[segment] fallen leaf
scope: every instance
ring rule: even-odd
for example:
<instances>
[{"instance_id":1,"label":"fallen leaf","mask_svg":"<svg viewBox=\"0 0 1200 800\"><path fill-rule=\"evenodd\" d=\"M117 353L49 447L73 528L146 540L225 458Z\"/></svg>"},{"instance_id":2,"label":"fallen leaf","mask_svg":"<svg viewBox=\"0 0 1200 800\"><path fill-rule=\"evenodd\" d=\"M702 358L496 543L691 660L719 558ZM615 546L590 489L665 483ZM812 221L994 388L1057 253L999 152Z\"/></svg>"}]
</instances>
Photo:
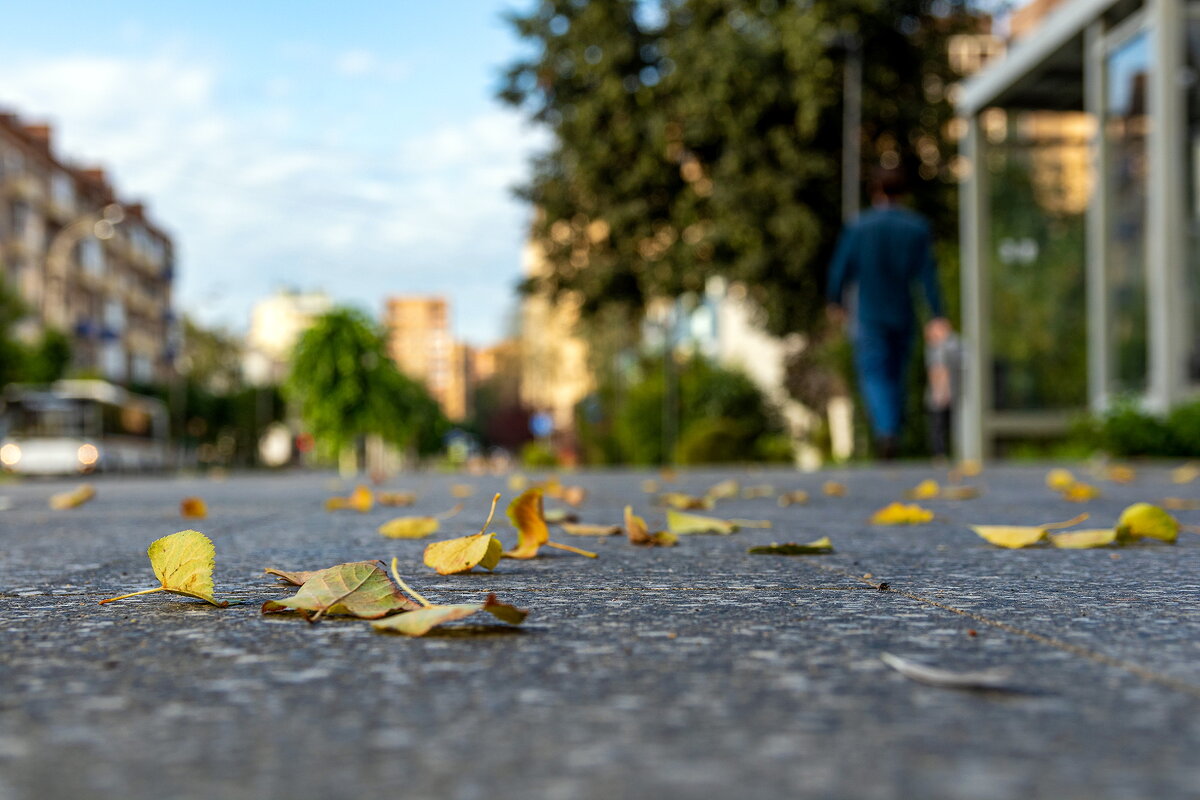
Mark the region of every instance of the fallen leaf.
<instances>
[{"instance_id":1,"label":"fallen leaf","mask_svg":"<svg viewBox=\"0 0 1200 800\"><path fill-rule=\"evenodd\" d=\"M528 486L529 480L524 474L516 473L509 476L507 482L508 489L513 492L519 492L523 490Z\"/></svg>"},{"instance_id":2,"label":"fallen leaf","mask_svg":"<svg viewBox=\"0 0 1200 800\"><path fill-rule=\"evenodd\" d=\"M381 491L376 494L376 500L381 506L403 507L413 505L416 501L416 494L411 492L395 491L393 492Z\"/></svg>"},{"instance_id":3,"label":"fallen leaf","mask_svg":"<svg viewBox=\"0 0 1200 800\"><path fill-rule=\"evenodd\" d=\"M1150 538L1173 544L1177 540L1179 529L1179 522L1163 509L1148 503L1136 503L1126 508L1119 517L1116 528L1116 534L1121 541L1131 541L1143 538Z\"/></svg>"},{"instance_id":4,"label":"fallen leaf","mask_svg":"<svg viewBox=\"0 0 1200 800\"><path fill-rule=\"evenodd\" d=\"M660 487L658 481L651 479L646 479L641 482L641 488L644 493L651 494L658 492Z\"/></svg>"},{"instance_id":5,"label":"fallen leaf","mask_svg":"<svg viewBox=\"0 0 1200 800\"><path fill-rule=\"evenodd\" d=\"M1190 462L1172 470L1171 475L1172 481L1177 484L1186 484L1190 483L1200 476L1200 463L1194 462Z\"/></svg>"},{"instance_id":6,"label":"fallen leaf","mask_svg":"<svg viewBox=\"0 0 1200 800\"><path fill-rule=\"evenodd\" d=\"M464 604L438 605L431 603L405 583L400 577L397 570L397 559L393 558L392 571L396 583L421 604L417 610L394 615L371 623L376 631L398 633L410 636L420 636L443 623L464 618L480 612L486 612L503 621L515 625L520 625L528 615L527 611L508 604L499 603L494 594L489 594L483 604Z\"/></svg>"},{"instance_id":7,"label":"fallen leaf","mask_svg":"<svg viewBox=\"0 0 1200 800\"><path fill-rule=\"evenodd\" d=\"M662 481L668 483L672 483L678 481L678 472L672 469L665 468L660 470L659 474Z\"/></svg>"},{"instance_id":8,"label":"fallen leaf","mask_svg":"<svg viewBox=\"0 0 1200 800\"><path fill-rule=\"evenodd\" d=\"M1166 497L1161 502L1162 506L1168 510L1195 510L1200 509L1200 500L1187 499L1176 497Z\"/></svg>"},{"instance_id":9,"label":"fallen leaf","mask_svg":"<svg viewBox=\"0 0 1200 800\"><path fill-rule=\"evenodd\" d=\"M1109 465L1104 472L1104 476L1110 481L1123 484L1127 484L1133 482L1136 478L1136 473L1133 468L1125 465Z\"/></svg>"},{"instance_id":10,"label":"fallen leaf","mask_svg":"<svg viewBox=\"0 0 1200 800\"><path fill-rule=\"evenodd\" d=\"M557 508L552 509L543 509L543 519L549 524L554 524L561 525L565 523L575 523L579 521L579 515L567 509Z\"/></svg>"},{"instance_id":11,"label":"fallen leaf","mask_svg":"<svg viewBox=\"0 0 1200 800\"><path fill-rule=\"evenodd\" d=\"M324 570L298 571L286 571L273 568L265 568L263 573L275 576L286 583L298 586L302 585L308 580ZM373 565L379 563L375 561L363 561L361 562L351 562L360 564Z\"/></svg>"},{"instance_id":12,"label":"fallen leaf","mask_svg":"<svg viewBox=\"0 0 1200 800\"><path fill-rule=\"evenodd\" d=\"M740 491L740 486L739 482L733 479L728 479L717 483L711 487L705 492L705 496L715 500L736 498Z\"/></svg>"},{"instance_id":13,"label":"fallen leaf","mask_svg":"<svg viewBox=\"0 0 1200 800\"><path fill-rule=\"evenodd\" d=\"M1049 535L1049 539L1053 547L1067 549L1087 549L1105 547L1112 545L1117 541L1117 530L1110 528L1105 529L1086 529L1075 531L1070 531Z\"/></svg>"},{"instance_id":14,"label":"fallen leaf","mask_svg":"<svg viewBox=\"0 0 1200 800\"><path fill-rule=\"evenodd\" d=\"M834 497L845 497L848 493L848 489L846 485L842 483L834 481L826 481L822 486L823 493L827 496Z\"/></svg>"},{"instance_id":15,"label":"fallen leaf","mask_svg":"<svg viewBox=\"0 0 1200 800\"><path fill-rule=\"evenodd\" d=\"M905 504L898 502L894 502L874 512L870 519L870 524L881 525L908 525L925 523L931 521L934 516L933 512L914 504Z\"/></svg>"},{"instance_id":16,"label":"fallen leaf","mask_svg":"<svg viewBox=\"0 0 1200 800\"><path fill-rule=\"evenodd\" d=\"M980 491L976 486L951 486L943 487L938 495L938 499L947 500L963 500L976 498L980 495Z\"/></svg>"},{"instance_id":17,"label":"fallen leaf","mask_svg":"<svg viewBox=\"0 0 1200 800\"><path fill-rule=\"evenodd\" d=\"M579 507L584 503L587 497L587 490L580 486L569 486L564 488L561 495L561 499L566 503L574 507Z\"/></svg>"},{"instance_id":18,"label":"fallen leaf","mask_svg":"<svg viewBox=\"0 0 1200 800\"><path fill-rule=\"evenodd\" d=\"M351 562L330 567L308 576L294 596L278 600L269 600L262 605L261 613L265 614L294 611L301 613L309 622L316 622L326 615L350 616L365 619L378 619L390 614L419 608L418 604L408 599L390 580L379 562Z\"/></svg>"},{"instance_id":19,"label":"fallen leaf","mask_svg":"<svg viewBox=\"0 0 1200 800\"><path fill-rule=\"evenodd\" d=\"M752 547L747 550L748 554L783 555L787 556L798 555L815 555L833 553L832 541L827 537L823 537L807 544L787 543L782 544L776 543L769 545Z\"/></svg>"},{"instance_id":20,"label":"fallen leaf","mask_svg":"<svg viewBox=\"0 0 1200 800\"><path fill-rule=\"evenodd\" d=\"M792 505L803 505L807 503L809 499L809 495L807 491L801 490L793 490L779 495L778 500L778 506L785 507Z\"/></svg>"},{"instance_id":21,"label":"fallen leaf","mask_svg":"<svg viewBox=\"0 0 1200 800\"><path fill-rule=\"evenodd\" d=\"M455 484L450 487L450 494L456 498L463 499L471 497L475 491L475 487L468 484Z\"/></svg>"},{"instance_id":22,"label":"fallen leaf","mask_svg":"<svg viewBox=\"0 0 1200 800\"><path fill-rule=\"evenodd\" d=\"M204 519L207 515L207 507L204 501L198 497L185 497L180 504L180 512L182 517L189 518Z\"/></svg>"},{"instance_id":23,"label":"fallen leaf","mask_svg":"<svg viewBox=\"0 0 1200 800\"><path fill-rule=\"evenodd\" d=\"M659 501L663 504L673 508L682 510L705 509L711 509L714 504L714 499L707 495L700 497L677 492L669 492L659 496Z\"/></svg>"},{"instance_id":24,"label":"fallen leaf","mask_svg":"<svg viewBox=\"0 0 1200 800\"><path fill-rule=\"evenodd\" d=\"M968 459L961 462L958 468L960 473L967 477L975 477L982 473L983 466L981 461L973 459Z\"/></svg>"},{"instance_id":25,"label":"fallen leaf","mask_svg":"<svg viewBox=\"0 0 1200 800\"><path fill-rule=\"evenodd\" d=\"M769 520L752 520L735 518L727 521L734 525L739 529L746 528L769 529L773 527L773 523Z\"/></svg>"},{"instance_id":26,"label":"fallen leaf","mask_svg":"<svg viewBox=\"0 0 1200 800\"><path fill-rule=\"evenodd\" d=\"M775 495L775 488L770 485L746 486L742 491L742 499L755 499L771 497Z\"/></svg>"},{"instance_id":27,"label":"fallen leaf","mask_svg":"<svg viewBox=\"0 0 1200 800\"><path fill-rule=\"evenodd\" d=\"M438 531L440 524L438 518L426 516L409 516L396 518L381 524L378 528L378 532L385 537L415 539L424 538Z\"/></svg>"},{"instance_id":28,"label":"fallen leaf","mask_svg":"<svg viewBox=\"0 0 1200 800\"><path fill-rule=\"evenodd\" d=\"M487 529L493 519L497 503L500 497L498 493L494 495L488 517L478 534L433 543L427 546L424 552L424 564L444 575L470 571L476 566L481 566L490 571L499 563L503 547L495 533L488 533Z\"/></svg>"},{"instance_id":29,"label":"fallen leaf","mask_svg":"<svg viewBox=\"0 0 1200 800\"><path fill-rule=\"evenodd\" d=\"M147 553L155 575L160 581L160 587L135 592L99 601L103 604L130 597L163 591L197 598L220 607L228 606L228 601L215 601L212 576L215 558L215 548L210 539L202 533L194 530L184 530L156 540L149 547Z\"/></svg>"},{"instance_id":30,"label":"fallen leaf","mask_svg":"<svg viewBox=\"0 0 1200 800\"><path fill-rule=\"evenodd\" d=\"M1009 549L1018 549L1031 546L1046 539L1048 530L1069 527L1087 519L1089 515L1085 513L1064 522L1047 524L1036 526L1014 526L974 525L970 526L973 531L990 543L996 546Z\"/></svg>"},{"instance_id":31,"label":"fallen leaf","mask_svg":"<svg viewBox=\"0 0 1200 800\"><path fill-rule=\"evenodd\" d=\"M1068 470L1059 468L1049 470L1046 476L1045 481L1045 485L1052 490L1061 492L1065 491L1076 483L1074 475Z\"/></svg>"},{"instance_id":32,"label":"fallen leaf","mask_svg":"<svg viewBox=\"0 0 1200 800\"><path fill-rule=\"evenodd\" d=\"M1086 502L1098 498L1103 494L1097 487L1076 481L1061 492L1063 498L1068 501L1073 502Z\"/></svg>"},{"instance_id":33,"label":"fallen leaf","mask_svg":"<svg viewBox=\"0 0 1200 800\"><path fill-rule=\"evenodd\" d=\"M939 495L941 488L937 481L932 479L926 479L919 483L913 488L904 493L906 498L918 500L925 500L935 498Z\"/></svg>"},{"instance_id":34,"label":"fallen leaf","mask_svg":"<svg viewBox=\"0 0 1200 800\"><path fill-rule=\"evenodd\" d=\"M580 524L582 523L564 523L560 526L564 532L571 535L584 536L607 536L621 533L622 529L620 525Z\"/></svg>"},{"instance_id":35,"label":"fallen leaf","mask_svg":"<svg viewBox=\"0 0 1200 800\"><path fill-rule=\"evenodd\" d=\"M333 497L328 499L325 504L325 509L329 511L340 510L353 510L363 513L369 512L374 504L374 495L371 489L364 485L358 485L348 497Z\"/></svg>"},{"instance_id":36,"label":"fallen leaf","mask_svg":"<svg viewBox=\"0 0 1200 800\"><path fill-rule=\"evenodd\" d=\"M96 493L94 486L85 483L72 490L54 494L49 499L50 508L56 510L63 510L76 508L93 499Z\"/></svg>"},{"instance_id":37,"label":"fallen leaf","mask_svg":"<svg viewBox=\"0 0 1200 800\"><path fill-rule=\"evenodd\" d=\"M512 550L503 552L502 557L523 560L535 558L542 544L593 558L598 557L595 553L570 546L550 541L549 532L543 510L543 488L531 488L509 502L507 515L512 525L517 529L518 537L517 546Z\"/></svg>"},{"instance_id":38,"label":"fallen leaf","mask_svg":"<svg viewBox=\"0 0 1200 800\"><path fill-rule=\"evenodd\" d=\"M732 534L738 529L738 525L734 522L713 517L687 513L669 509L667 513L667 528L671 533L679 535L702 534Z\"/></svg>"},{"instance_id":39,"label":"fallen leaf","mask_svg":"<svg viewBox=\"0 0 1200 800\"><path fill-rule=\"evenodd\" d=\"M1006 669L995 669L972 671L951 671L928 666L915 661L884 652L880 657L884 663L904 676L914 681L941 688L998 690L1006 688L1012 674Z\"/></svg>"},{"instance_id":40,"label":"fallen leaf","mask_svg":"<svg viewBox=\"0 0 1200 800\"><path fill-rule=\"evenodd\" d=\"M643 518L634 515L631 506L626 506L624 512L625 528L629 542L635 545L646 546L674 546L678 540L677 536L670 531L650 532Z\"/></svg>"}]
</instances>

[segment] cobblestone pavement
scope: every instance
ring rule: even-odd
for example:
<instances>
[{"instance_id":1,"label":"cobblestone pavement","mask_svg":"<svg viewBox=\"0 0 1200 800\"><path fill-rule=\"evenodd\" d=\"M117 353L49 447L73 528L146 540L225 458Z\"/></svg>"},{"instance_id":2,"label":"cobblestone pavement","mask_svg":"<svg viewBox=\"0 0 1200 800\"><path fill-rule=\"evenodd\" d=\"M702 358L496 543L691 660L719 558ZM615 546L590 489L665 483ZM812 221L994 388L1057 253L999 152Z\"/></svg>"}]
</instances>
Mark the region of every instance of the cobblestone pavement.
<instances>
[{"instance_id":1,"label":"cobblestone pavement","mask_svg":"<svg viewBox=\"0 0 1200 800\"><path fill-rule=\"evenodd\" d=\"M324 513L320 504L332 491L330 475L233 475L227 480L98 478L98 498L78 510L51 512L45 500L70 482L31 480L0 485L0 626L0 798L273 798L277 797L552 798L1181 798L1200 796L1200 536L1186 532L1176 547L1147 545L1116 550L998 550L974 536L967 522L1042 524L1088 510L1097 526L1109 525L1129 501L1200 496L1200 482L1176 487L1164 467L1145 467L1128 486L1101 482L1105 496L1079 507L1044 488L1045 467L995 467L970 480L984 492L977 500L926 502L939 516L930 524L899 528L870 526L869 513L936 471L909 465L809 475L784 471L684 471L668 489L699 492L722 478L812 492L809 504L783 508L772 498L724 500L713 512L719 516L771 520L773 528L685 538L675 549L635 548L619 537L570 541L599 552L595 560L555 551L533 561L503 561L494 573L439 577L420 564L424 542L385 540L374 529L398 513L438 513L453 505L452 485L473 485L465 510L443 526L447 536L477 532L493 491L510 496L504 476L403 475L388 485L420 495L414 510ZM263 576L262 568L315 569L346 561L394 556L410 584L435 600L462 603L491 592L532 611L523 629L467 624L419 639L376 634L365 622L260 616L259 604L290 592ZM151 540L190 526L206 532L217 545L217 594L245 602L225 609L162 593L99 607L97 599L155 585L144 550ZM664 516L640 487L654 473L621 471L566 475L589 490L583 521L615 524L627 502L658 526ZM912 682L879 661L885 651L950 670L1009 667L1015 692L982 692L936 688ZM747 555L748 545L833 539L834 555L790 558ZM196 494L209 501L210 518L190 525L177 516L180 497ZM830 478L846 483L848 497L825 497L819 487ZM1181 511L1182 522L1200 525L1200 511ZM510 545L515 535L502 521L494 527Z\"/></svg>"}]
</instances>

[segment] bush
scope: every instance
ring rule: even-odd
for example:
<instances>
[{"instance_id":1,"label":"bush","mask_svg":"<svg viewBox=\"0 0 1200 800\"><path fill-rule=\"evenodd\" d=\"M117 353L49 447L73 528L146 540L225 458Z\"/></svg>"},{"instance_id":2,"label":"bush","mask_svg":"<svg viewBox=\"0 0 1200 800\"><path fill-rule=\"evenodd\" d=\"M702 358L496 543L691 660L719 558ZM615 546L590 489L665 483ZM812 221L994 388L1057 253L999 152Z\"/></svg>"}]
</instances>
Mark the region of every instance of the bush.
<instances>
[{"instance_id":1,"label":"bush","mask_svg":"<svg viewBox=\"0 0 1200 800\"><path fill-rule=\"evenodd\" d=\"M681 465L691 465L727 463L745 460L748 454L753 452L753 439L747 436L746 426L732 419L721 417L699 420L691 424L684 432L675 450L675 460Z\"/></svg>"},{"instance_id":2,"label":"bush","mask_svg":"<svg viewBox=\"0 0 1200 800\"><path fill-rule=\"evenodd\" d=\"M539 441L529 441L521 448L520 459L523 466L528 469L549 468L554 468L558 466L558 459L549 445Z\"/></svg>"},{"instance_id":3,"label":"bush","mask_svg":"<svg viewBox=\"0 0 1200 800\"><path fill-rule=\"evenodd\" d=\"M1200 452L1200 400L1178 406L1164 418L1141 410L1134 401L1123 401L1105 413L1077 426L1075 437L1116 457L1143 456L1172 457L1193 457Z\"/></svg>"}]
</instances>

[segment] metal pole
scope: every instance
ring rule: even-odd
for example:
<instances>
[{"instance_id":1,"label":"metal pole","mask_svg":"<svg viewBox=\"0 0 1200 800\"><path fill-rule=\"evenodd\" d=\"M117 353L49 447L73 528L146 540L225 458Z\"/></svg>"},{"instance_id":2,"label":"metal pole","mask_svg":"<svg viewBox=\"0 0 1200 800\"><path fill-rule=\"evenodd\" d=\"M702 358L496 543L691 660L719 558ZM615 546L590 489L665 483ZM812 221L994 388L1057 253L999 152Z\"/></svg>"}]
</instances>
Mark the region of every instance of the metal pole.
<instances>
[{"instance_id":1,"label":"metal pole","mask_svg":"<svg viewBox=\"0 0 1200 800\"><path fill-rule=\"evenodd\" d=\"M664 463L670 465L674 464L674 448L678 437L677 388L678 377L675 360L675 331L678 308L678 300L671 307L667 317L664 339L664 391L662 427L663 431Z\"/></svg>"},{"instance_id":2,"label":"metal pole","mask_svg":"<svg viewBox=\"0 0 1200 800\"><path fill-rule=\"evenodd\" d=\"M860 206L861 160L862 72L862 53L860 40L856 34L846 34L846 59L844 69L842 167L842 220L848 222L858 215Z\"/></svg>"}]
</instances>

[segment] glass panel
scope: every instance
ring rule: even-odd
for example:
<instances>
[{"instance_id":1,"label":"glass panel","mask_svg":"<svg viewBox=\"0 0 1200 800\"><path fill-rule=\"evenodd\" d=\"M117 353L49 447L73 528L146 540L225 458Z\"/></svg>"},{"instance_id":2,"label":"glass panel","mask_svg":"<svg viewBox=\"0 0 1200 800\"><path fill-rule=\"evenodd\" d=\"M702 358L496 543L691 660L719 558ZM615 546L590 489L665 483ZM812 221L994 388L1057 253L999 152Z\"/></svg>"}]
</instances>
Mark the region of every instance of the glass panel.
<instances>
[{"instance_id":1,"label":"glass panel","mask_svg":"<svg viewBox=\"0 0 1200 800\"><path fill-rule=\"evenodd\" d=\"M1094 118L1083 113L1028 112L1008 115L1002 124L989 124L990 222L991 331L993 355L993 407L998 410L1042 410L1086 407L1087 366L1085 280L1085 216L1095 177L1088 151L1095 132Z\"/></svg>"},{"instance_id":2,"label":"glass panel","mask_svg":"<svg viewBox=\"0 0 1200 800\"><path fill-rule=\"evenodd\" d=\"M1107 87L1105 127L1109 156L1105 165L1108 189L1108 208L1106 273L1110 326L1108 348L1111 370L1111 389L1118 392L1140 392L1146 388L1147 368L1146 292L1145 286L1147 183L1148 174L1147 141L1149 126L1147 99L1151 54L1149 34L1143 31L1113 50L1107 58Z\"/></svg>"},{"instance_id":3,"label":"glass panel","mask_svg":"<svg viewBox=\"0 0 1200 800\"><path fill-rule=\"evenodd\" d=\"M1182 311L1186 322L1184 354L1187 360L1185 374L1190 384L1200 384L1200 82L1197 78L1200 73L1200 18L1193 16L1188 20L1187 39L1187 62L1191 70L1192 80L1188 90L1186 132L1188 146L1189 176L1187 182L1187 257L1185 265L1185 294Z\"/></svg>"}]
</instances>

